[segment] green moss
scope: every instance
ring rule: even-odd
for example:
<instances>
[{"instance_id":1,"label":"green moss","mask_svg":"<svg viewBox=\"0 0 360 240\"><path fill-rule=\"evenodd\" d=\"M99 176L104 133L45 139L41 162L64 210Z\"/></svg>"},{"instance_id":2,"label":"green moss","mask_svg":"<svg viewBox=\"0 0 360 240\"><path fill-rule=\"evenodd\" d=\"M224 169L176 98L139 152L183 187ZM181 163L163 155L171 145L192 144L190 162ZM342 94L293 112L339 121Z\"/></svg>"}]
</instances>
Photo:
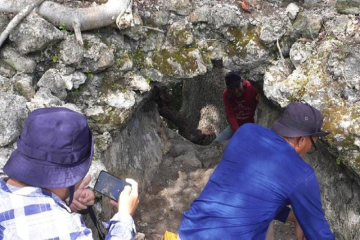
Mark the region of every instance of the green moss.
<instances>
[{"instance_id":1,"label":"green moss","mask_svg":"<svg viewBox=\"0 0 360 240\"><path fill-rule=\"evenodd\" d=\"M174 76L176 75L175 68L171 65L170 61L180 64L185 73L192 73L198 68L197 61L194 57L189 56L190 52L195 50L195 48L188 48L186 49L174 49L170 50L164 49L154 55L152 59L153 63L153 67L157 70L168 76Z\"/></svg>"},{"instance_id":2,"label":"green moss","mask_svg":"<svg viewBox=\"0 0 360 240\"><path fill-rule=\"evenodd\" d=\"M101 93L107 94L107 93L111 92L115 92L118 90L122 91L122 92L126 91L125 82L125 80L120 78L116 79L108 78L104 78L104 79L101 86Z\"/></svg>"},{"instance_id":3,"label":"green moss","mask_svg":"<svg viewBox=\"0 0 360 240\"><path fill-rule=\"evenodd\" d=\"M191 36L192 38L192 33L189 31L185 29L181 30L176 30L171 32L170 35L171 38L174 44L175 45L180 47L184 47L188 45L187 41Z\"/></svg>"},{"instance_id":4,"label":"green moss","mask_svg":"<svg viewBox=\"0 0 360 240\"><path fill-rule=\"evenodd\" d=\"M84 44L83 45L86 50L89 50L90 49L92 45L90 41L86 40L84 40Z\"/></svg>"},{"instance_id":5,"label":"green moss","mask_svg":"<svg viewBox=\"0 0 360 240\"><path fill-rule=\"evenodd\" d=\"M130 60L130 56L126 53L121 53L115 60L117 65L118 65L119 68L123 67L125 63L129 61Z\"/></svg>"},{"instance_id":6,"label":"green moss","mask_svg":"<svg viewBox=\"0 0 360 240\"><path fill-rule=\"evenodd\" d=\"M134 52L129 53L128 55L132 60L134 64L135 67L139 69L143 68L144 66L145 54L142 48Z\"/></svg>"},{"instance_id":7,"label":"green moss","mask_svg":"<svg viewBox=\"0 0 360 240\"><path fill-rule=\"evenodd\" d=\"M225 47L225 51L227 55L231 57L235 56L246 57L247 53L246 51L246 47L250 41L254 41L260 48L264 48L263 47L259 40L258 35L255 28L247 28L245 31L241 29L233 27L229 27L231 28L228 28L227 32L232 38L232 40L228 41L228 42Z\"/></svg>"}]
</instances>

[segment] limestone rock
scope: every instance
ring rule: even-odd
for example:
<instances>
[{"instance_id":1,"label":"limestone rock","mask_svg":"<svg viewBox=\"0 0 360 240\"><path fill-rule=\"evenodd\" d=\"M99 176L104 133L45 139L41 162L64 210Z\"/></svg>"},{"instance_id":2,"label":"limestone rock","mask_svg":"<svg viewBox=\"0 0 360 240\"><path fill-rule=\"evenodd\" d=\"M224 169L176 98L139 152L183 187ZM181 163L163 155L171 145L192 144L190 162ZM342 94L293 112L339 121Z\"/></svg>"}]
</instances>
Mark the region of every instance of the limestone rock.
<instances>
[{"instance_id":1,"label":"limestone rock","mask_svg":"<svg viewBox=\"0 0 360 240\"><path fill-rule=\"evenodd\" d=\"M36 93L34 97L31 99L31 103L35 105L31 108L34 109L38 108L37 106L41 107L48 106L59 106L63 105L63 102L58 98L51 93L50 89L46 88L40 88Z\"/></svg>"},{"instance_id":2,"label":"limestone rock","mask_svg":"<svg viewBox=\"0 0 360 240\"><path fill-rule=\"evenodd\" d=\"M13 77L16 73L15 69L10 65L8 63L1 59L0 62L0 76L7 77L5 78L9 78Z\"/></svg>"},{"instance_id":3,"label":"limestone rock","mask_svg":"<svg viewBox=\"0 0 360 240\"><path fill-rule=\"evenodd\" d=\"M35 89L33 85L33 79L31 75L25 74L16 74L13 78L15 91L25 98L29 101L35 94Z\"/></svg>"},{"instance_id":4,"label":"limestone rock","mask_svg":"<svg viewBox=\"0 0 360 240\"><path fill-rule=\"evenodd\" d=\"M164 43L165 36L164 33L158 32L150 29L146 31L148 32L148 34L147 38L143 41L141 45L144 52L154 51L154 50L156 51L162 47Z\"/></svg>"},{"instance_id":5,"label":"limestone rock","mask_svg":"<svg viewBox=\"0 0 360 240\"><path fill-rule=\"evenodd\" d=\"M4 46L0 51L0 55L4 60L4 61L16 70L16 71L26 73L32 73L35 71L36 65L36 61L28 57L26 57L22 55L14 49L10 47L6 46Z\"/></svg>"},{"instance_id":6,"label":"limestone rock","mask_svg":"<svg viewBox=\"0 0 360 240\"><path fill-rule=\"evenodd\" d=\"M325 26L328 32L329 30L333 35L334 36L338 37L343 38L347 35L348 25L352 24L351 23L350 20L348 16L340 15L342 16L337 16L330 20L325 22Z\"/></svg>"},{"instance_id":7,"label":"limestone rock","mask_svg":"<svg viewBox=\"0 0 360 240\"><path fill-rule=\"evenodd\" d=\"M161 120L154 104L149 104L134 115L132 119L127 122L125 127L113 138L112 143L107 149L104 154L104 158L103 163L109 171L124 178L129 177L136 179L140 182L140 189L143 189L149 185L162 161L162 144L161 139L158 133L160 130L160 124Z\"/></svg>"},{"instance_id":8,"label":"limestone rock","mask_svg":"<svg viewBox=\"0 0 360 240\"><path fill-rule=\"evenodd\" d=\"M245 42L243 42L244 47L240 47L237 49L229 51L229 49L226 50L228 55L224 57L223 62L224 66L228 69L235 71L249 71L250 74L254 76L257 74L264 74L266 68L270 60L270 56L269 52L259 41L255 36L253 39L249 39ZM256 77L251 77L251 79L256 79Z\"/></svg>"},{"instance_id":9,"label":"limestone rock","mask_svg":"<svg viewBox=\"0 0 360 240\"><path fill-rule=\"evenodd\" d=\"M168 10L173 11L180 15L189 15L191 12L193 7L190 0L171 0L167 1L167 6Z\"/></svg>"},{"instance_id":10,"label":"limestone rock","mask_svg":"<svg viewBox=\"0 0 360 240\"><path fill-rule=\"evenodd\" d=\"M194 43L194 38L193 34L189 30L188 22L186 20L182 20L172 24L169 29L168 35L173 46L180 47L180 48L185 47L187 47Z\"/></svg>"},{"instance_id":11,"label":"limestone rock","mask_svg":"<svg viewBox=\"0 0 360 240\"><path fill-rule=\"evenodd\" d=\"M315 39L318 37L320 30L321 29L323 20L321 15L314 14L306 11L304 12L299 13L294 23L293 22L293 26L295 30L295 34L299 36L304 38Z\"/></svg>"},{"instance_id":12,"label":"limestone rock","mask_svg":"<svg viewBox=\"0 0 360 240\"><path fill-rule=\"evenodd\" d=\"M147 76L151 81L158 82L162 82L163 78L163 74L159 71L155 69L151 68L145 68L144 70L143 68L141 72L143 76Z\"/></svg>"},{"instance_id":13,"label":"limestone rock","mask_svg":"<svg viewBox=\"0 0 360 240\"><path fill-rule=\"evenodd\" d=\"M169 14L170 16L169 12L165 11L158 11L153 14L153 18L152 18L155 25L162 26L167 25L169 20Z\"/></svg>"},{"instance_id":14,"label":"limestone rock","mask_svg":"<svg viewBox=\"0 0 360 240\"><path fill-rule=\"evenodd\" d=\"M271 17L267 18L263 18L263 26L261 27L260 34L260 39L264 44L268 44L275 43L278 39L280 40L285 33L286 32L286 28L285 27L286 21L277 17Z\"/></svg>"},{"instance_id":15,"label":"limestone rock","mask_svg":"<svg viewBox=\"0 0 360 240\"><path fill-rule=\"evenodd\" d=\"M93 72L93 73L101 71L113 65L115 61L113 50L108 48L106 44L102 42L98 36L90 34L83 34L85 51L83 60L77 68L77 69L81 70L85 72Z\"/></svg>"},{"instance_id":16,"label":"limestone rock","mask_svg":"<svg viewBox=\"0 0 360 240\"><path fill-rule=\"evenodd\" d=\"M83 60L84 54L85 49L76 42L75 37L74 35L68 35L65 40L61 43L60 50L60 60L66 65L72 65L76 66L80 64Z\"/></svg>"},{"instance_id":17,"label":"limestone rock","mask_svg":"<svg viewBox=\"0 0 360 240\"><path fill-rule=\"evenodd\" d=\"M11 80L11 79L4 77L0 76L0 92L14 93L13 92L13 84Z\"/></svg>"},{"instance_id":18,"label":"limestone rock","mask_svg":"<svg viewBox=\"0 0 360 240\"><path fill-rule=\"evenodd\" d=\"M145 92L150 91L151 88L147 79L142 76L138 75L133 75L135 76L128 76L130 83L130 88L135 91L140 91L141 93Z\"/></svg>"},{"instance_id":19,"label":"limestone rock","mask_svg":"<svg viewBox=\"0 0 360 240\"><path fill-rule=\"evenodd\" d=\"M295 17L296 19L298 12L299 14L300 9L297 4L293 3L291 3L287 6L286 11L287 15L291 20L295 20Z\"/></svg>"},{"instance_id":20,"label":"limestone rock","mask_svg":"<svg viewBox=\"0 0 360 240\"><path fill-rule=\"evenodd\" d=\"M211 8L211 12L209 16L208 15L209 20L208 21L216 27L214 28L220 29L224 27L234 27L245 26L247 25L247 21L243 18L241 13L238 8L233 5L229 5L225 4L224 5L218 4Z\"/></svg>"},{"instance_id":21,"label":"limestone rock","mask_svg":"<svg viewBox=\"0 0 360 240\"><path fill-rule=\"evenodd\" d=\"M3 147L9 144L14 142L20 134L25 120L27 116L26 99L23 97L3 92L0 92L0 147Z\"/></svg>"},{"instance_id":22,"label":"limestone rock","mask_svg":"<svg viewBox=\"0 0 360 240\"><path fill-rule=\"evenodd\" d=\"M131 28L127 28L124 30L124 34L130 38L135 40L137 41L141 39L146 36L145 32L145 28L143 26L143 22L141 17L139 13L138 12L134 12L133 16L133 20L134 20L132 25Z\"/></svg>"},{"instance_id":23,"label":"limestone rock","mask_svg":"<svg viewBox=\"0 0 360 240\"><path fill-rule=\"evenodd\" d=\"M61 100L65 100L67 96L66 87L65 83L59 70L55 69L49 69L49 70L45 72L37 84L38 87L41 87L48 88L54 96L58 97Z\"/></svg>"},{"instance_id":24,"label":"limestone rock","mask_svg":"<svg viewBox=\"0 0 360 240\"><path fill-rule=\"evenodd\" d=\"M212 9L208 6L206 5L196 9L190 14L189 19L190 22L195 23L208 22L210 18L211 10Z\"/></svg>"},{"instance_id":25,"label":"limestone rock","mask_svg":"<svg viewBox=\"0 0 360 240\"><path fill-rule=\"evenodd\" d=\"M305 87L309 80L303 73L300 69L296 69L286 78L278 79L282 74L277 74L275 78L270 74L267 73L265 74L264 83L265 86L264 87L265 94L268 99L272 100L277 103L282 107L286 107L291 101L301 100L303 92L302 91ZM278 71L271 68L270 67L269 71Z\"/></svg>"},{"instance_id":26,"label":"limestone rock","mask_svg":"<svg viewBox=\"0 0 360 240\"><path fill-rule=\"evenodd\" d=\"M87 77L84 73L80 72L77 71L69 75L63 75L62 78L64 81L65 85L68 90L72 90L73 88L78 89L80 85L84 84L87 78Z\"/></svg>"},{"instance_id":27,"label":"limestone rock","mask_svg":"<svg viewBox=\"0 0 360 240\"><path fill-rule=\"evenodd\" d=\"M175 159L176 162L181 162L185 165L187 165L191 167L200 168L202 165L201 161L197 158L194 152L187 152L187 153L176 158Z\"/></svg>"},{"instance_id":28,"label":"limestone rock","mask_svg":"<svg viewBox=\"0 0 360 240\"><path fill-rule=\"evenodd\" d=\"M360 1L358 0L338 0L336 3L336 8L339 13L346 14L359 14L360 12Z\"/></svg>"},{"instance_id":29,"label":"limestone rock","mask_svg":"<svg viewBox=\"0 0 360 240\"><path fill-rule=\"evenodd\" d=\"M132 91L126 91L124 92L118 91L114 92L112 92L108 94L105 98L105 100L106 104L112 107L118 108L121 109L130 109L135 103L135 96L136 94Z\"/></svg>"},{"instance_id":30,"label":"limestone rock","mask_svg":"<svg viewBox=\"0 0 360 240\"><path fill-rule=\"evenodd\" d=\"M307 43L297 42L293 44L290 51L290 58L295 67L299 66L304 63L309 59L312 57L313 52L315 48L314 43Z\"/></svg>"},{"instance_id":31,"label":"limestone rock","mask_svg":"<svg viewBox=\"0 0 360 240\"><path fill-rule=\"evenodd\" d=\"M25 54L32 52L39 51L44 49L48 46L53 44L63 39L65 35L59 30L51 24L35 13L31 13L20 25L11 32L9 38L12 41L16 44L20 53Z\"/></svg>"},{"instance_id":32,"label":"limestone rock","mask_svg":"<svg viewBox=\"0 0 360 240\"><path fill-rule=\"evenodd\" d=\"M190 78L199 75L204 74L207 70L202 58L201 54L199 50L195 48L180 49L174 48L167 48L162 50L159 52L155 53L151 59L148 59L147 68L152 68L158 71L167 76L172 76L180 78Z\"/></svg>"},{"instance_id":33,"label":"limestone rock","mask_svg":"<svg viewBox=\"0 0 360 240\"><path fill-rule=\"evenodd\" d=\"M112 143L112 138L110 133L109 132L105 132L101 135L98 135L96 138L96 144L97 150L101 152L106 150Z\"/></svg>"}]
</instances>

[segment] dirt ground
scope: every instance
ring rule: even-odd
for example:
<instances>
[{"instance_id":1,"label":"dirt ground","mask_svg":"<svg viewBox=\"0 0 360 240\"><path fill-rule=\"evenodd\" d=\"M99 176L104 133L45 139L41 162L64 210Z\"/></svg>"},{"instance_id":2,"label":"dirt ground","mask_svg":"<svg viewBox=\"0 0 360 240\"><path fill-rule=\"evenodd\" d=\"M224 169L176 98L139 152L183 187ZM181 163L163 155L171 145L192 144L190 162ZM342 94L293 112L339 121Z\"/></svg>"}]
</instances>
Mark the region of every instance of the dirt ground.
<instances>
[{"instance_id":1,"label":"dirt ground","mask_svg":"<svg viewBox=\"0 0 360 240\"><path fill-rule=\"evenodd\" d=\"M134 217L138 232L141 233L138 239L155 240L161 240L166 230L176 232L180 224L182 213L187 210L192 202L199 194L211 175L219 161L225 148L226 144L218 144L206 146L199 146L185 140L178 136L169 140L171 144L169 152L165 154L161 165L153 179L150 187L141 194L140 204ZM296 240L294 234L294 227L292 223L284 224L276 221L274 225L275 233L275 240ZM193 164L200 160L201 164ZM191 152L195 153L193 155L189 154Z\"/></svg>"}]
</instances>

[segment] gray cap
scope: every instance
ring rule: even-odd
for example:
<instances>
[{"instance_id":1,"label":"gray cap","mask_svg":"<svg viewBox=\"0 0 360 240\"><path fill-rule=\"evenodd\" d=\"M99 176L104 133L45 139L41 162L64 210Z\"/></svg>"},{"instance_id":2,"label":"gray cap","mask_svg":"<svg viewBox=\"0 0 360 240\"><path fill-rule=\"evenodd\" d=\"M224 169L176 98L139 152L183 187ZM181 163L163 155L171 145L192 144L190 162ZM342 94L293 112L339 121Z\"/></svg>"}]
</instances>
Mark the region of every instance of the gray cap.
<instances>
[{"instance_id":1,"label":"gray cap","mask_svg":"<svg viewBox=\"0 0 360 240\"><path fill-rule=\"evenodd\" d=\"M284 112L279 119L274 122L271 128L280 135L286 137L316 136L320 137L328 135L331 132L322 131L321 129L323 122L323 116L320 111L306 103L300 102L302 103L290 103L286 108Z\"/></svg>"}]
</instances>

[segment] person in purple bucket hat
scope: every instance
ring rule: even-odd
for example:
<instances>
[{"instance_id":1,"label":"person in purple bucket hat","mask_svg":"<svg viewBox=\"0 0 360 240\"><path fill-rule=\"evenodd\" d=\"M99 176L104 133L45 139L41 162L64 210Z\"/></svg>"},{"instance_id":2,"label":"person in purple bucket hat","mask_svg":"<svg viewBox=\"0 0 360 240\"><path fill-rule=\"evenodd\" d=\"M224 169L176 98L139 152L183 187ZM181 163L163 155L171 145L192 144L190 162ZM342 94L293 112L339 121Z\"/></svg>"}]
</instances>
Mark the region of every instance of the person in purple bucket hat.
<instances>
[{"instance_id":1,"label":"person in purple bucket hat","mask_svg":"<svg viewBox=\"0 0 360 240\"><path fill-rule=\"evenodd\" d=\"M307 153L311 153L317 149L316 143L319 137L324 137L330 133L321 129L323 122L323 117L319 110L305 103L301 102L289 104L279 119L274 122L271 129L255 124L249 123L242 125L229 142L222 158L200 195L191 205L189 210L183 214L179 230L179 237L183 240L251 239L256 240L270 239L267 233L270 224L273 219L284 222L289 221L294 221L297 240L335 240L334 236L324 215L321 202L321 195L314 169L301 158Z\"/></svg>"},{"instance_id":2,"label":"person in purple bucket hat","mask_svg":"<svg viewBox=\"0 0 360 240\"><path fill-rule=\"evenodd\" d=\"M94 151L94 138L85 117L81 114L65 108L44 108L35 110L29 114L21 134L17 141L17 148L12 153L2 171L8 176L0 179L0 239L27 239L31 240L38 239L93 239L92 231L85 226L80 214L74 213L85 209L89 206L93 205L95 196L92 190L85 188L90 181L90 177L85 177L90 167ZM138 204L138 185L133 179L125 179L131 186L126 186L124 190L119 197L118 211L107 224L109 232L105 239L133 239L135 228L132 216Z\"/></svg>"}]
</instances>

